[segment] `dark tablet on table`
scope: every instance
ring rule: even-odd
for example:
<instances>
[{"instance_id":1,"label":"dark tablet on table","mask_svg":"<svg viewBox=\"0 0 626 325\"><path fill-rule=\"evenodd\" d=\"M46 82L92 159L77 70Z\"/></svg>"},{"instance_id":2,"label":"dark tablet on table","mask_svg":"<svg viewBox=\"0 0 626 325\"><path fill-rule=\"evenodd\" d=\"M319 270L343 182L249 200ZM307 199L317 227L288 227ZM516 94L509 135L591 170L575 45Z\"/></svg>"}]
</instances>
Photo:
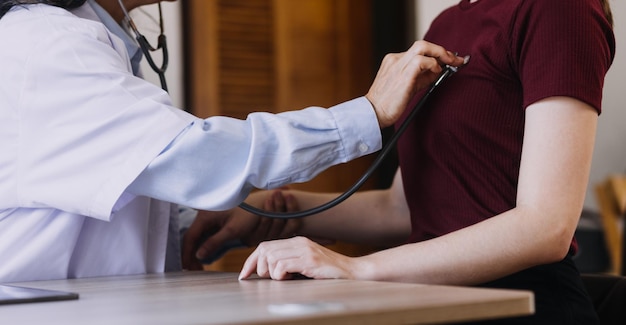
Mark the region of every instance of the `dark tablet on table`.
<instances>
[{"instance_id":1,"label":"dark tablet on table","mask_svg":"<svg viewBox=\"0 0 626 325\"><path fill-rule=\"evenodd\" d=\"M9 285L0 285L0 305L11 304L37 302L67 300L73 300L78 299L79 295L76 293L53 290L41 289Z\"/></svg>"}]
</instances>

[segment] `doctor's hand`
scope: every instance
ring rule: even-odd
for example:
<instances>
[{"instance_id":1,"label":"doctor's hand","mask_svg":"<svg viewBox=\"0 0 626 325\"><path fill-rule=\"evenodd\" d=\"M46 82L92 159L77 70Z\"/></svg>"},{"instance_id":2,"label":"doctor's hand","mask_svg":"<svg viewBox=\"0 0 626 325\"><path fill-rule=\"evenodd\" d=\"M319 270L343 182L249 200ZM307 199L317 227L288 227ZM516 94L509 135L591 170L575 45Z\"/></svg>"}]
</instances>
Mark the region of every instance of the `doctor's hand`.
<instances>
[{"instance_id":1,"label":"doctor's hand","mask_svg":"<svg viewBox=\"0 0 626 325\"><path fill-rule=\"evenodd\" d=\"M291 237L296 233L300 225L300 219L274 219L258 216L247 212L239 208L235 208L227 211L200 211L183 238L182 251L182 259L183 269L190 270L203 270L201 260L211 256L230 242L238 240L243 244L249 246L254 246L262 241L267 240ZM268 211L287 212L296 211L298 207L296 200L290 195L280 190L266 191L257 193L256 197L251 197L252 201L257 201L257 203L249 202L253 205L258 206Z\"/></svg>"},{"instance_id":2,"label":"doctor's hand","mask_svg":"<svg viewBox=\"0 0 626 325\"><path fill-rule=\"evenodd\" d=\"M354 279L358 271L357 259L337 253L305 237L295 237L287 239L263 242L256 249L246 260L239 276L239 280L249 278L255 271L260 277L278 280L287 280L299 275L316 279Z\"/></svg>"},{"instance_id":3,"label":"doctor's hand","mask_svg":"<svg viewBox=\"0 0 626 325\"><path fill-rule=\"evenodd\" d=\"M392 125L402 114L409 102L418 91L430 85L439 75L443 70L442 65L462 66L465 58L459 57L442 47L425 41L417 41L405 52L386 55L382 62L376 77L371 87L365 97L370 101L374 108L381 128Z\"/></svg>"}]
</instances>

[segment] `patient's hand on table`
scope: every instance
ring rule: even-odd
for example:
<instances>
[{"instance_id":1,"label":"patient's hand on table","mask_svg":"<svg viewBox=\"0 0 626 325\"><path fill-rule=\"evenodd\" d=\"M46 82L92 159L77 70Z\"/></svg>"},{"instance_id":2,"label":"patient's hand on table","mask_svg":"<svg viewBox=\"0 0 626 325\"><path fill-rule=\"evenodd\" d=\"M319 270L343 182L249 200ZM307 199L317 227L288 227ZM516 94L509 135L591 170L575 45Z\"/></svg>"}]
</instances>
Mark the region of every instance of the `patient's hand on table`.
<instances>
[{"instance_id":1,"label":"patient's hand on table","mask_svg":"<svg viewBox=\"0 0 626 325\"><path fill-rule=\"evenodd\" d=\"M203 270L201 260L211 256L224 247L231 246L233 242L240 242L244 245L254 246L265 240L285 238L292 237L300 227L300 219L272 219L255 215L238 208L225 211L199 211L196 218L187 231L183 238L182 257L183 269L190 270ZM298 205L294 197L280 190L270 191L263 203L262 209L269 211L289 212L299 210Z\"/></svg>"},{"instance_id":2,"label":"patient's hand on table","mask_svg":"<svg viewBox=\"0 0 626 325\"><path fill-rule=\"evenodd\" d=\"M343 255L329 249L305 237L295 237L286 239L262 242L245 262L239 276L239 280L248 278L254 273L263 278L271 278L277 280L285 280L302 277L317 279L355 279L358 272L363 270L359 264L359 259Z\"/></svg>"}]
</instances>

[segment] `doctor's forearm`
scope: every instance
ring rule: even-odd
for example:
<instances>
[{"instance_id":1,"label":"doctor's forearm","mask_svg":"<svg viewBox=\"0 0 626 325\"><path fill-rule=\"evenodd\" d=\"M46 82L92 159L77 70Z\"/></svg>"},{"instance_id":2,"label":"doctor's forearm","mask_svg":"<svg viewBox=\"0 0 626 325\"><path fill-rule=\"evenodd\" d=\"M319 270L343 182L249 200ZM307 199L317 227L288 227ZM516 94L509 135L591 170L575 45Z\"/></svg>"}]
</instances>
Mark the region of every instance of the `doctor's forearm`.
<instances>
[{"instance_id":1,"label":"doctor's forearm","mask_svg":"<svg viewBox=\"0 0 626 325\"><path fill-rule=\"evenodd\" d=\"M215 117L195 122L147 167L128 188L129 192L207 210L228 209L239 204L253 187L272 188L292 183L305 181L310 179L326 168L372 152L380 148L381 142L378 122L369 102L364 97L335 106L331 109L315 108L279 114L254 113L245 121L222 117Z\"/></svg>"}]
</instances>

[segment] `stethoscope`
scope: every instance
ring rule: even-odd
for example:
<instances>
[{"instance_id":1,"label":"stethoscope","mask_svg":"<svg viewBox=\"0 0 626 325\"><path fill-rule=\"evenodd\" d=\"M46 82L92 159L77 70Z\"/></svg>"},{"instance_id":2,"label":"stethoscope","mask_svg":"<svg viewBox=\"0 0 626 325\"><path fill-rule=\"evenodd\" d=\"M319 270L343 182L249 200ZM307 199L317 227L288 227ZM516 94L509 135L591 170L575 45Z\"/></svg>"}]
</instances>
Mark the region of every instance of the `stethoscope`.
<instances>
[{"instance_id":1,"label":"stethoscope","mask_svg":"<svg viewBox=\"0 0 626 325\"><path fill-rule=\"evenodd\" d=\"M435 80L412 110L381 151L372 164L360 178L347 190L342 194L330 201L317 207L305 210L293 212L275 212L265 211L254 207L244 202L239 205L239 207L251 213L270 218L281 218L285 219L296 218L301 218L322 212L331 208L337 205L345 200L357 191L367 180L390 152L395 145L402 134L407 128L418 112L424 105L430 95L441 83L452 75L457 72L458 68L446 65L440 76ZM468 64L469 56L466 56L464 64Z\"/></svg>"},{"instance_id":2,"label":"stethoscope","mask_svg":"<svg viewBox=\"0 0 626 325\"><path fill-rule=\"evenodd\" d=\"M239 207L251 213L270 218L281 218L285 219L300 218L323 212L335 206L344 201L353 194L372 176L374 172L391 151L404 131L423 106L430 95L441 83L452 75L457 72L458 68L446 65L440 76L435 80L412 110L381 151L372 164L360 178L347 190L342 194L330 201L317 207L305 210L293 212L274 212L262 210L254 207L244 202L239 205ZM164 32L161 6L158 2L160 25L160 34L158 38L158 46L155 48L151 46L147 40L137 29L126 8L122 0L118 0L130 27L133 31L144 55L150 66L159 76L162 88L167 92L167 87L165 77L165 73L168 63L168 53ZM162 48L163 56L163 61L160 68L156 65L150 53ZM469 56L465 58L464 64L468 64Z\"/></svg>"},{"instance_id":3,"label":"stethoscope","mask_svg":"<svg viewBox=\"0 0 626 325\"><path fill-rule=\"evenodd\" d=\"M166 81L165 74L168 64L168 58L169 60L166 38L164 34L164 29L161 5L160 2L158 3L159 17L160 32L158 39L157 47L155 48L148 42L144 35L139 32L134 22L130 16L122 0L118 0L119 3L131 29L135 35L135 37L144 55L150 66L159 76L161 86L163 90L168 91ZM159 68L155 62L150 52L162 49L162 63Z\"/></svg>"}]
</instances>

